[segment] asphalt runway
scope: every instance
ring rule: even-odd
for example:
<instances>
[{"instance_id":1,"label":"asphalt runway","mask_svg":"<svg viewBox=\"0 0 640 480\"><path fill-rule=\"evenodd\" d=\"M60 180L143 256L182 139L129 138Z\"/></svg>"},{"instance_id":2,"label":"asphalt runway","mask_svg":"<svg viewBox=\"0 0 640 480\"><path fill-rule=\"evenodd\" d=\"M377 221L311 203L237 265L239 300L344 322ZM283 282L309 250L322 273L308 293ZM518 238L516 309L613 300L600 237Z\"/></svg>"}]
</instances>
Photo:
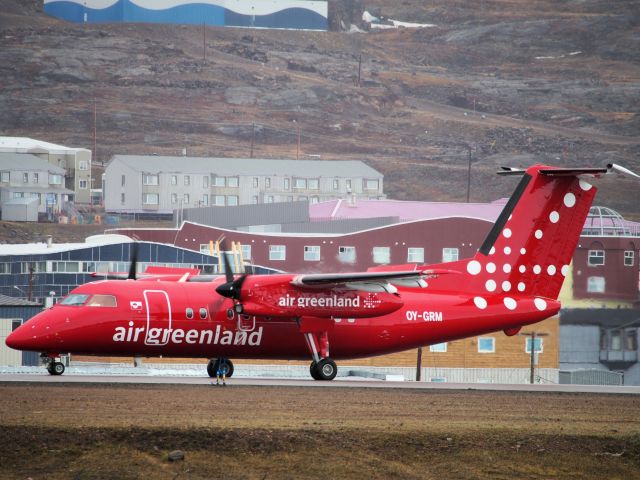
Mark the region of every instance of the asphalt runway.
<instances>
[{"instance_id":1,"label":"asphalt runway","mask_svg":"<svg viewBox=\"0 0 640 480\"><path fill-rule=\"evenodd\" d=\"M403 381L389 381L338 377L334 381L326 382L302 379L268 378L250 377L239 377L227 379L227 386L266 386L324 388L328 387L339 388L382 388L432 390L466 390L491 391L536 392L592 393L609 394L640 394L640 386L575 385L547 384L494 384L472 383L442 383ZM0 374L0 383L26 382L31 383L46 383L125 384L165 384L204 385L211 384L212 379L208 377L151 376L147 375L143 376L126 375L126 376L66 374L59 376L52 376L44 372L40 374Z\"/></svg>"}]
</instances>

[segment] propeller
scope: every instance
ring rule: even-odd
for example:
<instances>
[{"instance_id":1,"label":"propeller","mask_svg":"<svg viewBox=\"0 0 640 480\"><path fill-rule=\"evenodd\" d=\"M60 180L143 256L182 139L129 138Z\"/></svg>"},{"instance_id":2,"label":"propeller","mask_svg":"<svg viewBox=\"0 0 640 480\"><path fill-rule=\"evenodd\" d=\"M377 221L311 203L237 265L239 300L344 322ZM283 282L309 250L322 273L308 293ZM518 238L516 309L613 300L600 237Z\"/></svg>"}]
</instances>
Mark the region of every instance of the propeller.
<instances>
[{"instance_id":1,"label":"propeller","mask_svg":"<svg viewBox=\"0 0 640 480\"><path fill-rule=\"evenodd\" d=\"M615 170L624 174L640 179L640 175L639 175L628 169L619 165L612 163L607 165L608 170Z\"/></svg>"},{"instance_id":2,"label":"propeller","mask_svg":"<svg viewBox=\"0 0 640 480\"><path fill-rule=\"evenodd\" d=\"M223 238L220 242L220 249L222 260L224 264L226 282L220 285L216 288L216 292L222 296L233 300L234 304L234 308L237 313L242 313L243 309L241 302L241 288L246 278L246 273L235 279L226 249L226 240Z\"/></svg>"},{"instance_id":3,"label":"propeller","mask_svg":"<svg viewBox=\"0 0 640 480\"><path fill-rule=\"evenodd\" d=\"M128 274L127 279L131 279L136 280L136 275L138 256L138 243L134 241L131 248L131 252L130 265Z\"/></svg>"}]
</instances>

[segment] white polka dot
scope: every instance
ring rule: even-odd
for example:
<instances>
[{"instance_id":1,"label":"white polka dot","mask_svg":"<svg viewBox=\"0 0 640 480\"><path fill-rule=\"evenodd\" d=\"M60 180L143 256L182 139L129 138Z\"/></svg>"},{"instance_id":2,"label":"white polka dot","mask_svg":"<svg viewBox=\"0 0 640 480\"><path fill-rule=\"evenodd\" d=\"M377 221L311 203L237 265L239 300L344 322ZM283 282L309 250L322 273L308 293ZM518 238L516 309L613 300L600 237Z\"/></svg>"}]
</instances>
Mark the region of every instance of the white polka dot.
<instances>
[{"instance_id":1,"label":"white polka dot","mask_svg":"<svg viewBox=\"0 0 640 480\"><path fill-rule=\"evenodd\" d=\"M587 191L591 189L592 187L593 186L589 183L583 180L579 180L579 184L580 188L584 191Z\"/></svg>"},{"instance_id":2,"label":"white polka dot","mask_svg":"<svg viewBox=\"0 0 640 480\"><path fill-rule=\"evenodd\" d=\"M570 192L564 195L564 205L570 208L574 206L576 202L576 198L574 194Z\"/></svg>"},{"instance_id":3,"label":"white polka dot","mask_svg":"<svg viewBox=\"0 0 640 480\"><path fill-rule=\"evenodd\" d=\"M509 255L511 252L511 248L507 246L504 249L504 253L505 255Z\"/></svg>"},{"instance_id":4,"label":"white polka dot","mask_svg":"<svg viewBox=\"0 0 640 480\"><path fill-rule=\"evenodd\" d=\"M504 264L503 267L503 271L506 273L510 273L511 271L512 266L508 264Z\"/></svg>"},{"instance_id":5,"label":"white polka dot","mask_svg":"<svg viewBox=\"0 0 640 480\"><path fill-rule=\"evenodd\" d=\"M484 298L480 297L474 297L474 303L478 309L485 309L487 306L487 302Z\"/></svg>"},{"instance_id":6,"label":"white polka dot","mask_svg":"<svg viewBox=\"0 0 640 480\"><path fill-rule=\"evenodd\" d=\"M489 253L489 255L493 255L495 252L495 247L492 247Z\"/></svg>"},{"instance_id":7,"label":"white polka dot","mask_svg":"<svg viewBox=\"0 0 640 480\"><path fill-rule=\"evenodd\" d=\"M553 265L549 265L547 269L547 273L552 276L555 275L556 271L556 267Z\"/></svg>"},{"instance_id":8,"label":"white polka dot","mask_svg":"<svg viewBox=\"0 0 640 480\"><path fill-rule=\"evenodd\" d=\"M547 304L546 301L540 298L535 298L534 301L534 303L537 309L541 311L545 310L547 308Z\"/></svg>"},{"instance_id":9,"label":"white polka dot","mask_svg":"<svg viewBox=\"0 0 640 480\"><path fill-rule=\"evenodd\" d=\"M510 238L512 236L512 232L509 228L505 228L503 231L503 234L505 238Z\"/></svg>"},{"instance_id":10,"label":"white polka dot","mask_svg":"<svg viewBox=\"0 0 640 480\"><path fill-rule=\"evenodd\" d=\"M497 286L495 281L493 280L488 280L485 284L485 288L490 292L496 291L495 290Z\"/></svg>"},{"instance_id":11,"label":"white polka dot","mask_svg":"<svg viewBox=\"0 0 640 480\"><path fill-rule=\"evenodd\" d=\"M533 268L533 271L535 274L539 274L541 271L541 267L539 265L535 265Z\"/></svg>"},{"instance_id":12,"label":"white polka dot","mask_svg":"<svg viewBox=\"0 0 640 480\"><path fill-rule=\"evenodd\" d=\"M494 273L496 270L496 265L492 262L491 262L486 265L486 271L489 273Z\"/></svg>"},{"instance_id":13,"label":"white polka dot","mask_svg":"<svg viewBox=\"0 0 640 480\"><path fill-rule=\"evenodd\" d=\"M514 310L517 306L517 304L515 300L511 298L507 297L505 297L503 301L506 308L510 310Z\"/></svg>"},{"instance_id":14,"label":"white polka dot","mask_svg":"<svg viewBox=\"0 0 640 480\"><path fill-rule=\"evenodd\" d=\"M520 265L519 268L519 272L521 273L525 273L526 271L526 266L524 265Z\"/></svg>"},{"instance_id":15,"label":"white polka dot","mask_svg":"<svg viewBox=\"0 0 640 480\"><path fill-rule=\"evenodd\" d=\"M481 265L478 261L474 260L471 260L467 265L467 271L472 275L476 275L480 273L481 269Z\"/></svg>"},{"instance_id":16,"label":"white polka dot","mask_svg":"<svg viewBox=\"0 0 640 480\"><path fill-rule=\"evenodd\" d=\"M561 268L561 274L566 277L566 274L567 276L569 270L569 266L567 265L563 265Z\"/></svg>"},{"instance_id":17,"label":"white polka dot","mask_svg":"<svg viewBox=\"0 0 640 480\"><path fill-rule=\"evenodd\" d=\"M526 250L525 248L521 248L520 251L521 254L524 255L526 254Z\"/></svg>"},{"instance_id":18,"label":"white polka dot","mask_svg":"<svg viewBox=\"0 0 640 480\"><path fill-rule=\"evenodd\" d=\"M518 291L523 292L525 289L525 284L523 282L519 282L517 287Z\"/></svg>"},{"instance_id":19,"label":"white polka dot","mask_svg":"<svg viewBox=\"0 0 640 480\"><path fill-rule=\"evenodd\" d=\"M502 290L506 292L510 291L511 289L511 283L508 281L504 281L502 284Z\"/></svg>"},{"instance_id":20,"label":"white polka dot","mask_svg":"<svg viewBox=\"0 0 640 480\"><path fill-rule=\"evenodd\" d=\"M552 211L549 216L550 221L555 224L556 223L558 222L560 217L558 212L556 211Z\"/></svg>"},{"instance_id":21,"label":"white polka dot","mask_svg":"<svg viewBox=\"0 0 640 480\"><path fill-rule=\"evenodd\" d=\"M537 239L541 239L543 235L543 232L540 230L536 230L534 234Z\"/></svg>"}]
</instances>

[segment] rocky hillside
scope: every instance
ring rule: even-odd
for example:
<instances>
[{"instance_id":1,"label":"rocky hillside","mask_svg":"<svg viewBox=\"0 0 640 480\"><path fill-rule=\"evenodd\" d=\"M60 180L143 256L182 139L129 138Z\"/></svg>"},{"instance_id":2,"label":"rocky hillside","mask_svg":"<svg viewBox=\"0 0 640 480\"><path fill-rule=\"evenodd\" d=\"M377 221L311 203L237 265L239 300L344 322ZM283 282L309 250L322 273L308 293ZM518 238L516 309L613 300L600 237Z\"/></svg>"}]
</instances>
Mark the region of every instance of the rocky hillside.
<instances>
[{"instance_id":1,"label":"rocky hillside","mask_svg":"<svg viewBox=\"0 0 640 480\"><path fill-rule=\"evenodd\" d=\"M435 24L430 28L373 30L364 33L275 31L151 24L82 25L70 24L45 16L38 1L6 0L0 3L0 132L5 135L20 135L94 149L94 106L96 113L96 159L105 163L113 153L177 154L185 149L191 155L248 156L254 135L254 156L295 158L299 130L302 158L362 159L386 175L386 192L394 198L430 200L465 200L467 161L472 160L471 200L484 201L507 195L514 187L513 179L498 179L493 173L498 165L523 166L535 161L565 165L601 164L612 161L640 170L640 3L633 1L488 0L480 2L445 0L387 2L372 0L331 3L342 8L336 28L365 27L360 20L361 9L399 20ZM640 188L629 180L604 180L599 202L638 219L640 215Z\"/></svg>"}]
</instances>

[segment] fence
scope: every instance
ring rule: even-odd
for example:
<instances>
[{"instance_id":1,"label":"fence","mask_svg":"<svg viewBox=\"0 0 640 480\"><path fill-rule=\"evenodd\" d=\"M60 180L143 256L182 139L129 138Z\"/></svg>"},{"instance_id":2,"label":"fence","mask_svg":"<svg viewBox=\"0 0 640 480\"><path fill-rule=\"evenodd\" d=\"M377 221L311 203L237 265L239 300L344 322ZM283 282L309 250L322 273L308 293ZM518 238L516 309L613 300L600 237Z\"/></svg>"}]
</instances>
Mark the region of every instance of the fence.
<instances>
[{"instance_id":1,"label":"fence","mask_svg":"<svg viewBox=\"0 0 640 480\"><path fill-rule=\"evenodd\" d=\"M559 383L564 384L597 385L624 385L624 374L605 370L591 369L587 370L563 371L559 372Z\"/></svg>"}]
</instances>

